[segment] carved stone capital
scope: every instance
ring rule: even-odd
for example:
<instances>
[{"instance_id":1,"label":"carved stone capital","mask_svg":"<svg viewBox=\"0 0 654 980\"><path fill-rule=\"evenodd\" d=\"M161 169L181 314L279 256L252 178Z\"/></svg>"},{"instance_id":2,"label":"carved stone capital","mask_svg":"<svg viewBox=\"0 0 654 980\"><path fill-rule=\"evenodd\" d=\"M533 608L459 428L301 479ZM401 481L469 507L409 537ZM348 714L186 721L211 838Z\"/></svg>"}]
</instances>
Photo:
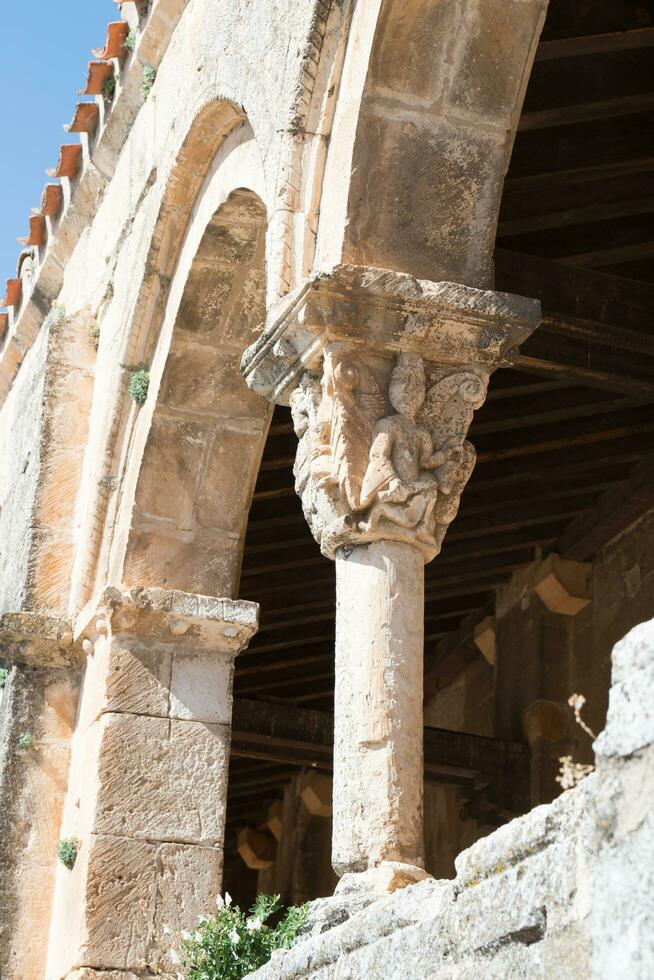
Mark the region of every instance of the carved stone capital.
<instances>
[{"instance_id":1,"label":"carved stone capital","mask_svg":"<svg viewBox=\"0 0 654 980\"><path fill-rule=\"evenodd\" d=\"M179 652L236 654L246 647L258 629L259 605L253 602L212 597L159 588L133 588L125 592L110 586L88 603L77 619L75 625L75 639L81 643L86 653L92 653L95 641L104 636L127 636L146 646L173 648Z\"/></svg>"},{"instance_id":2,"label":"carved stone capital","mask_svg":"<svg viewBox=\"0 0 654 980\"><path fill-rule=\"evenodd\" d=\"M539 325L539 302L454 284L418 281L407 275L353 266L340 266L330 274L317 274L290 297L259 339L244 355L242 369L248 385L273 401L290 404L299 441L295 467L296 486L308 522L324 554L332 558L340 548L382 540L404 541L419 549L428 561L439 552L443 537L458 508L460 495L475 465L475 449L465 438L475 410L484 403L490 373L497 367L511 365L521 342Z\"/></svg>"},{"instance_id":3,"label":"carved stone capital","mask_svg":"<svg viewBox=\"0 0 654 980\"><path fill-rule=\"evenodd\" d=\"M455 283L418 280L406 274L362 266L341 265L328 272L315 273L272 311L261 337L245 351L240 368L249 387L273 402L287 405L304 372L320 372L323 348L330 342L347 342L363 351L384 354L413 353L444 366L477 365L487 372L514 363L519 347L540 323L539 301L505 293L481 290Z\"/></svg>"}]
</instances>

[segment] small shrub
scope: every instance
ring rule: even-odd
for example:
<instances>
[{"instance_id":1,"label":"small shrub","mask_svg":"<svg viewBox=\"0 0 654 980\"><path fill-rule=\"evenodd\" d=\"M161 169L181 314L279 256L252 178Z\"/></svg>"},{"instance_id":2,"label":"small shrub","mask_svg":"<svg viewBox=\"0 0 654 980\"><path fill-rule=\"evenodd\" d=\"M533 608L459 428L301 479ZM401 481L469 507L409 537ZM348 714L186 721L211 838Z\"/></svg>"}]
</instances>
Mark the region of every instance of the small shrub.
<instances>
[{"instance_id":1,"label":"small shrub","mask_svg":"<svg viewBox=\"0 0 654 980\"><path fill-rule=\"evenodd\" d=\"M75 864L79 846L79 840L75 837L61 839L57 847L57 857L68 870L72 870Z\"/></svg>"},{"instance_id":2,"label":"small shrub","mask_svg":"<svg viewBox=\"0 0 654 980\"><path fill-rule=\"evenodd\" d=\"M129 385L129 394L136 403L141 406L145 403L148 393L150 376L148 370L139 370L132 375Z\"/></svg>"},{"instance_id":3,"label":"small shrub","mask_svg":"<svg viewBox=\"0 0 654 980\"><path fill-rule=\"evenodd\" d=\"M9 670L4 667L0 667L0 690L4 689L9 675Z\"/></svg>"},{"instance_id":4,"label":"small shrub","mask_svg":"<svg viewBox=\"0 0 654 980\"><path fill-rule=\"evenodd\" d=\"M104 81L102 85L102 94L105 102L110 103L113 99L115 93L116 81L113 76Z\"/></svg>"},{"instance_id":5,"label":"small shrub","mask_svg":"<svg viewBox=\"0 0 654 980\"><path fill-rule=\"evenodd\" d=\"M128 34L125 40L125 46L128 50L132 52L135 50L137 38L136 31L132 29Z\"/></svg>"},{"instance_id":6,"label":"small shrub","mask_svg":"<svg viewBox=\"0 0 654 980\"><path fill-rule=\"evenodd\" d=\"M143 66L143 80L141 86L142 98L147 99L153 86L157 74L156 69L150 66Z\"/></svg>"},{"instance_id":7,"label":"small shrub","mask_svg":"<svg viewBox=\"0 0 654 980\"><path fill-rule=\"evenodd\" d=\"M279 896L260 895L248 913L242 912L238 906L233 905L227 893L224 900L218 899L219 910L216 916L202 919L193 934L185 936L181 949L181 961L187 971L188 980L238 980L265 964L275 950L290 948L307 919L308 911L307 905L291 907L275 927L266 926L267 920L280 909Z\"/></svg>"},{"instance_id":8,"label":"small shrub","mask_svg":"<svg viewBox=\"0 0 654 980\"><path fill-rule=\"evenodd\" d=\"M34 748L35 744L35 740L33 735L29 732L22 732L19 736L18 741L18 745L19 749L24 750L30 750Z\"/></svg>"}]
</instances>

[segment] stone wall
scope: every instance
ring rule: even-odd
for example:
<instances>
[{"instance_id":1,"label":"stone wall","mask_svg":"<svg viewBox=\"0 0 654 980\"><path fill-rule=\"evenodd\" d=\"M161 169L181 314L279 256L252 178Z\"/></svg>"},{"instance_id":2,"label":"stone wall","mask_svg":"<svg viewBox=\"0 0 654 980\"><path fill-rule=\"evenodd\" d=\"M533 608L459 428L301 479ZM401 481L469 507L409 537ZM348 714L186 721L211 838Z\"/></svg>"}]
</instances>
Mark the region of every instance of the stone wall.
<instances>
[{"instance_id":1,"label":"stone wall","mask_svg":"<svg viewBox=\"0 0 654 980\"><path fill-rule=\"evenodd\" d=\"M45 362L48 350L48 330L44 329L26 357L19 376L0 412L0 444L3 448L0 458L0 614L7 611L18 611L24 608L27 589L29 559L32 541L32 518L40 469L40 444L42 401L45 372Z\"/></svg>"},{"instance_id":2,"label":"stone wall","mask_svg":"<svg viewBox=\"0 0 654 980\"><path fill-rule=\"evenodd\" d=\"M549 805L540 806L473 845L458 857L454 881L424 881L373 903L341 925L297 945L292 951L274 954L272 962L251 976L261 980L373 978L417 980L435 976L442 980L482 977L486 980L524 977L563 980L647 980L654 970L654 722L650 707L654 685L654 621L635 628L613 651L613 680L606 728L595 744L598 770Z\"/></svg>"}]
</instances>

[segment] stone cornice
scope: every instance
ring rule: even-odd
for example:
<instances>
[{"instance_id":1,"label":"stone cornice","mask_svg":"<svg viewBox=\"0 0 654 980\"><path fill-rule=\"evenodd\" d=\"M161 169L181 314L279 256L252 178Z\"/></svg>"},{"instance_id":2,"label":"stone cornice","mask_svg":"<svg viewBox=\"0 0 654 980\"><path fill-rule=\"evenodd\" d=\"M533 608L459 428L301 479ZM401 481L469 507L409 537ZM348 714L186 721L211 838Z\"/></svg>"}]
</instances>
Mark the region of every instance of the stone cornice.
<instances>
[{"instance_id":1,"label":"stone cornice","mask_svg":"<svg viewBox=\"0 0 654 980\"><path fill-rule=\"evenodd\" d=\"M80 643L74 641L72 626L67 620L26 612L3 614L0 618L0 659L3 663L45 668L81 667L83 660L83 651Z\"/></svg>"},{"instance_id":2,"label":"stone cornice","mask_svg":"<svg viewBox=\"0 0 654 980\"><path fill-rule=\"evenodd\" d=\"M312 275L274 310L261 337L244 354L241 367L246 381L253 390L274 402L287 405L303 371L317 370L324 345L333 341L346 341L371 353L414 353L443 365L477 364L491 370L513 364L519 347L540 323L540 305L538 301L510 294L478 289L454 283L418 280L406 274L360 266L344 265Z\"/></svg>"},{"instance_id":3,"label":"stone cornice","mask_svg":"<svg viewBox=\"0 0 654 980\"><path fill-rule=\"evenodd\" d=\"M114 636L127 635L146 645L169 646L178 650L220 653L234 655L246 647L258 629L259 605L253 602L206 596L159 588L133 588L125 592L109 587L91 600L76 619L74 633L76 641L81 642L85 652L90 653L97 639L109 633Z\"/></svg>"}]
</instances>

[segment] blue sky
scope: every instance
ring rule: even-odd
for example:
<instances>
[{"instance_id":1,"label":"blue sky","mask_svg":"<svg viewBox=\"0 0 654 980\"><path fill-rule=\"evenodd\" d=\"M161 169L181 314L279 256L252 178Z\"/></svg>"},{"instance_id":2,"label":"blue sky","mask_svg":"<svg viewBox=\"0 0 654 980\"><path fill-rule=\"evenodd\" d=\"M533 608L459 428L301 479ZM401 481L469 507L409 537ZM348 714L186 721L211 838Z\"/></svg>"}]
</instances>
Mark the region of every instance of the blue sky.
<instances>
[{"instance_id":1,"label":"blue sky","mask_svg":"<svg viewBox=\"0 0 654 980\"><path fill-rule=\"evenodd\" d=\"M56 0L18 0L2 4L2 27L3 43L0 55L0 126L2 150L0 157L0 300L4 292L4 280L14 276L20 247L15 238L27 234L30 210L39 205L43 186L47 180L45 170L57 163L59 145L64 141L77 142L78 136L64 134L62 126L71 120L78 90L84 87L87 63L91 58L91 48L104 46L107 22L120 19L118 6L110 0L90 0L66 4Z\"/></svg>"}]
</instances>

